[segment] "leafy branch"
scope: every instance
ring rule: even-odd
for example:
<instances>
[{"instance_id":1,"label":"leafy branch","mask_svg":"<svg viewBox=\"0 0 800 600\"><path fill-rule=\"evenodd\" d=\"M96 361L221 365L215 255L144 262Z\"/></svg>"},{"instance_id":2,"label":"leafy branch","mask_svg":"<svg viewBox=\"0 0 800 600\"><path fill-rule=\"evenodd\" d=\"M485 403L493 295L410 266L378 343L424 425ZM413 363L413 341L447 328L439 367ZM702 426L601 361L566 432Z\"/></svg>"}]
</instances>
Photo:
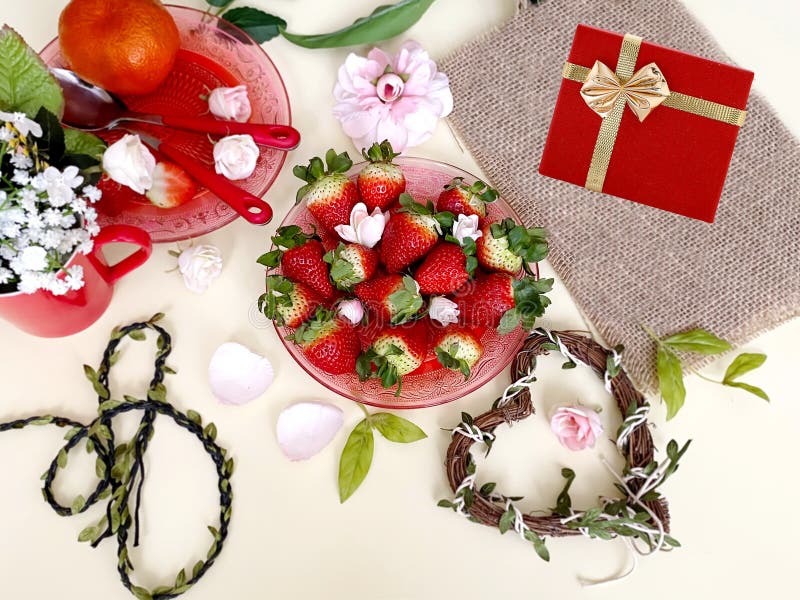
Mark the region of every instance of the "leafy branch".
<instances>
[{"instance_id":1,"label":"leafy branch","mask_svg":"<svg viewBox=\"0 0 800 600\"><path fill-rule=\"evenodd\" d=\"M661 338L650 328L642 324L643 330L657 343L657 352L656 363L660 395L667 407L667 420L672 419L684 404L686 393L683 377L683 367L678 352L711 355L720 354L731 349L730 343L703 329L699 328ZM742 389L767 401L770 399L765 391L753 385L738 381L741 376L761 366L766 360L766 355L754 353L742 353L736 357L728 367L721 381L714 380L690 369L692 373L707 381L729 387Z\"/></svg>"}]
</instances>

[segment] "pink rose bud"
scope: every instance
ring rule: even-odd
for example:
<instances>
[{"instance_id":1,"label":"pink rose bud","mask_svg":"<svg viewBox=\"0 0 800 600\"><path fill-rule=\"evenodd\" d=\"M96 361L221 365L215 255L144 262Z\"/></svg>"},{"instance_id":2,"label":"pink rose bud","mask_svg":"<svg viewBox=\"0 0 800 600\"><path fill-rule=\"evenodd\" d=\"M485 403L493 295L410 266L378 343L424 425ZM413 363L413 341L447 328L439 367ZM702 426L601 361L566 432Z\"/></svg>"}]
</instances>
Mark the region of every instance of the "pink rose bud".
<instances>
[{"instance_id":1,"label":"pink rose bud","mask_svg":"<svg viewBox=\"0 0 800 600\"><path fill-rule=\"evenodd\" d=\"M246 85L240 85L235 87L222 87L212 90L208 98L209 110L216 117L227 120L234 120L240 122L245 122L251 117L251 106L247 94Z\"/></svg>"},{"instance_id":2,"label":"pink rose bud","mask_svg":"<svg viewBox=\"0 0 800 600\"><path fill-rule=\"evenodd\" d=\"M551 417L551 429L558 438L562 445L574 451L581 450L594 447L597 437L603 433L603 427L597 412L593 410L576 406L559 407Z\"/></svg>"}]
</instances>

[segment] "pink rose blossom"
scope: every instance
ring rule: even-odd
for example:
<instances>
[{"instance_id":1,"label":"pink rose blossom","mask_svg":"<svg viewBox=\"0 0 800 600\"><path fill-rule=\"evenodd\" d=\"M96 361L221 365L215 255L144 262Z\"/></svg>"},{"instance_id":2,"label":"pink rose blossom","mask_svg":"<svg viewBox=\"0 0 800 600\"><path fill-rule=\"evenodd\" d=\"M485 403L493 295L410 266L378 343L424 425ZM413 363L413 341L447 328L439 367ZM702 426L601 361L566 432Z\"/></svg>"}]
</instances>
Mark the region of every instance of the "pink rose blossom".
<instances>
[{"instance_id":1,"label":"pink rose blossom","mask_svg":"<svg viewBox=\"0 0 800 600\"><path fill-rule=\"evenodd\" d=\"M431 136L439 119L448 115L453 109L453 100L447 76L437 70L436 64L418 43L408 40L394 57L377 48L373 48L366 57L350 53L338 73L338 81L333 91L336 102L333 113L340 121L344 130L358 149L370 147L374 143L388 139L395 151L402 152L407 148L421 144Z\"/></svg>"},{"instance_id":2,"label":"pink rose blossom","mask_svg":"<svg viewBox=\"0 0 800 600\"><path fill-rule=\"evenodd\" d=\"M219 118L227 120L232 120L240 122L245 122L251 117L251 107L247 93L247 89L245 85L241 85L234 87L220 87L211 91L208 99L209 109L212 114Z\"/></svg>"},{"instance_id":3,"label":"pink rose blossom","mask_svg":"<svg viewBox=\"0 0 800 600\"><path fill-rule=\"evenodd\" d=\"M603 427L597 412L590 409L575 406L559 407L551 418L551 429L556 435L562 444L571 450L575 451L594 447L597 437L603 433Z\"/></svg>"}]
</instances>

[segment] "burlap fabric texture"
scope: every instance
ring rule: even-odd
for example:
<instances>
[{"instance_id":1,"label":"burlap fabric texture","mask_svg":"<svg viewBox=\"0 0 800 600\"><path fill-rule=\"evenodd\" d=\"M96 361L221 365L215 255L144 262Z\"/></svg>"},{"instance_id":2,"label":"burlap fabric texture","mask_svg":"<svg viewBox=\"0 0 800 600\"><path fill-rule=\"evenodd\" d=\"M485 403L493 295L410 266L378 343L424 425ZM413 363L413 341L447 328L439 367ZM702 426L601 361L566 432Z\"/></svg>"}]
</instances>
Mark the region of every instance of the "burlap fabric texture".
<instances>
[{"instance_id":1,"label":"burlap fabric texture","mask_svg":"<svg viewBox=\"0 0 800 600\"><path fill-rule=\"evenodd\" d=\"M456 106L449 122L503 197L513 205L528 225L542 225L550 231L550 261L586 317L609 345L625 344L624 367L641 386L650 391L656 388L655 346L639 326L645 323L662 335L700 326L738 345L800 313L800 145L763 98L754 92L749 99L747 120L739 135L715 222L710 225L538 175L538 167L561 81L561 73L577 24L582 23L621 33L630 32L654 42L725 63L732 63L707 32L677 0L544 0L541 4L523 9L504 27L470 43L440 63L440 69L449 75ZM701 366L703 357L687 357L686 366Z\"/></svg>"}]
</instances>

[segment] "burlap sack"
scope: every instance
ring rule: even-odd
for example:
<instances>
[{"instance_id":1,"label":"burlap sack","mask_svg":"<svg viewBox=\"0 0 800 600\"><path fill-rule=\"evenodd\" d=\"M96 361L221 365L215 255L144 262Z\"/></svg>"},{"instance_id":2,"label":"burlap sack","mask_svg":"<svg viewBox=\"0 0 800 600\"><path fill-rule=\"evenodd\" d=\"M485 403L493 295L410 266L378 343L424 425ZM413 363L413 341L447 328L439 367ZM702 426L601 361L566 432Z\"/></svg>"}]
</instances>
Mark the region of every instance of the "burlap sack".
<instances>
[{"instance_id":1,"label":"burlap sack","mask_svg":"<svg viewBox=\"0 0 800 600\"><path fill-rule=\"evenodd\" d=\"M512 204L528 224L545 226L551 234L550 261L584 314L608 344L625 344L624 367L648 391L656 388L654 346L639 326L644 323L663 334L701 326L738 345L800 313L800 146L762 97L750 95L747 121L740 132L715 223L707 224L540 176L537 171L561 80L561 72L578 22L621 33L630 32L657 43L723 62L732 62L677 0L546 0L538 6L525 8L503 28L466 45L439 65L448 74L456 103L450 123L504 198ZM703 359L694 357L685 364L699 367Z\"/></svg>"}]
</instances>

